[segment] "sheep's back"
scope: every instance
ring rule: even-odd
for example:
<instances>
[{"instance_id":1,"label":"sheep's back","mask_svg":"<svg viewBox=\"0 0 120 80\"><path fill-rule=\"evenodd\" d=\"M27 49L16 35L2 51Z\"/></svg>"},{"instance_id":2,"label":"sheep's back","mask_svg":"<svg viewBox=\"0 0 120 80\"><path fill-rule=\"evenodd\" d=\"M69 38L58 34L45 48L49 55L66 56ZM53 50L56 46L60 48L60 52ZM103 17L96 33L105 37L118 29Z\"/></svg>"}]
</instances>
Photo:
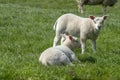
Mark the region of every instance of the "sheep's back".
<instances>
[{"instance_id":1,"label":"sheep's back","mask_svg":"<svg viewBox=\"0 0 120 80\"><path fill-rule=\"evenodd\" d=\"M40 57L39 60L42 64L47 65L62 65L62 64L65 59L69 59L67 57L61 50L53 48L52 46L51 48L49 48L42 52Z\"/></svg>"},{"instance_id":2,"label":"sheep's back","mask_svg":"<svg viewBox=\"0 0 120 80\"><path fill-rule=\"evenodd\" d=\"M59 46L54 47L54 48L59 50L63 52L67 57L71 59L71 54L74 52L72 50L65 46L61 45Z\"/></svg>"}]
</instances>

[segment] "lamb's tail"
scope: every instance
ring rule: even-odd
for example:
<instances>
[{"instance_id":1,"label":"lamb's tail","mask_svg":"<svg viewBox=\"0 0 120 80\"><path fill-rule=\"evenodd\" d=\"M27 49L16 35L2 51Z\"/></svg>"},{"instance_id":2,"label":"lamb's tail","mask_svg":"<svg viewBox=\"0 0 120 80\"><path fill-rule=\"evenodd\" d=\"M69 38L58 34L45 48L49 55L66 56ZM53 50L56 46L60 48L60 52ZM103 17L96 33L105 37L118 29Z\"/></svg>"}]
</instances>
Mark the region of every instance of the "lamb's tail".
<instances>
[{"instance_id":1,"label":"lamb's tail","mask_svg":"<svg viewBox=\"0 0 120 80\"><path fill-rule=\"evenodd\" d=\"M53 30L56 30L57 22L58 21L56 21L53 27Z\"/></svg>"}]
</instances>

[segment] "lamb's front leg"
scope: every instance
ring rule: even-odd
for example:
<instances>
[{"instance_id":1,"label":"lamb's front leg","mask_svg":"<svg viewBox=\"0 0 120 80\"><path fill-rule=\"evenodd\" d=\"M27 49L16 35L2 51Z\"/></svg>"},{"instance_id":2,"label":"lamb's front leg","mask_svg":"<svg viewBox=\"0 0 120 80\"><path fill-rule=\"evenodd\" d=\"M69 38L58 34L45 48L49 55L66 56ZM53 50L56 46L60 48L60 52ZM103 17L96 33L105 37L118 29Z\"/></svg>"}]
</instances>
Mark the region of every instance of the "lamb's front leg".
<instances>
[{"instance_id":1,"label":"lamb's front leg","mask_svg":"<svg viewBox=\"0 0 120 80\"><path fill-rule=\"evenodd\" d=\"M92 48L94 53L96 53L96 40L91 40Z\"/></svg>"},{"instance_id":2,"label":"lamb's front leg","mask_svg":"<svg viewBox=\"0 0 120 80\"><path fill-rule=\"evenodd\" d=\"M71 54L71 58L72 60L70 61L80 62L78 58L76 57L74 53Z\"/></svg>"},{"instance_id":3,"label":"lamb's front leg","mask_svg":"<svg viewBox=\"0 0 120 80\"><path fill-rule=\"evenodd\" d=\"M82 39L81 40L80 42L81 42L82 54L84 54L86 45L86 38Z\"/></svg>"}]
</instances>

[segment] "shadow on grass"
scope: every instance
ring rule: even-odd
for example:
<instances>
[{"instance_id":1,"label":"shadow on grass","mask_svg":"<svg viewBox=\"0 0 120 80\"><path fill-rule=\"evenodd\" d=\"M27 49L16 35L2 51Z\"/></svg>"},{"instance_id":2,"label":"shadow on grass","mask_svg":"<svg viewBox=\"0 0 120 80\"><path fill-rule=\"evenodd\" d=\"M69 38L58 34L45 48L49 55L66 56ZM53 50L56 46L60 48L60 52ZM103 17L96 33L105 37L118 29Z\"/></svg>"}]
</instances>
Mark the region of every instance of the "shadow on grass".
<instances>
[{"instance_id":1,"label":"shadow on grass","mask_svg":"<svg viewBox=\"0 0 120 80\"><path fill-rule=\"evenodd\" d=\"M72 69L68 71L65 77L65 80L94 80L89 77L84 76L86 75L81 75L77 73L74 69Z\"/></svg>"},{"instance_id":2,"label":"shadow on grass","mask_svg":"<svg viewBox=\"0 0 120 80\"><path fill-rule=\"evenodd\" d=\"M89 56L85 58L81 58L80 61L83 62L95 63L97 60L97 59L91 56Z\"/></svg>"}]
</instances>

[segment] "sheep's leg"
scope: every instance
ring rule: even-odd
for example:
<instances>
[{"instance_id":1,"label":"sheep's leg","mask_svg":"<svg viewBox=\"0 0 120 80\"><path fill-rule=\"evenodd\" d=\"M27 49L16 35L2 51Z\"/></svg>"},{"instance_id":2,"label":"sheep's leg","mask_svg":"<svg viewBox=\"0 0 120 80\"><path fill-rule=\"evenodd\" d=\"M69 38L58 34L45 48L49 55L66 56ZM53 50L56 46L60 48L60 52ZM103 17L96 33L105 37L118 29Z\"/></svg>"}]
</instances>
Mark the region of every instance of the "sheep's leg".
<instances>
[{"instance_id":1,"label":"sheep's leg","mask_svg":"<svg viewBox=\"0 0 120 80\"><path fill-rule=\"evenodd\" d=\"M84 13L83 9L83 5L78 4L78 12L83 13Z\"/></svg>"},{"instance_id":2,"label":"sheep's leg","mask_svg":"<svg viewBox=\"0 0 120 80\"><path fill-rule=\"evenodd\" d=\"M92 48L94 52L95 54L96 52L96 40L91 40Z\"/></svg>"},{"instance_id":3,"label":"sheep's leg","mask_svg":"<svg viewBox=\"0 0 120 80\"><path fill-rule=\"evenodd\" d=\"M73 61L80 62L79 59L74 55L76 54L72 54L71 57Z\"/></svg>"},{"instance_id":4,"label":"sheep's leg","mask_svg":"<svg viewBox=\"0 0 120 80\"><path fill-rule=\"evenodd\" d=\"M55 47L56 46L58 42L61 37L60 34L56 34L55 39L54 37L53 47Z\"/></svg>"},{"instance_id":5,"label":"sheep's leg","mask_svg":"<svg viewBox=\"0 0 120 80\"><path fill-rule=\"evenodd\" d=\"M72 63L69 63L70 66L76 66Z\"/></svg>"},{"instance_id":6,"label":"sheep's leg","mask_svg":"<svg viewBox=\"0 0 120 80\"><path fill-rule=\"evenodd\" d=\"M74 66L74 64L72 64L72 63L68 57L63 53L61 57L60 58L60 63L63 65L70 64L68 65Z\"/></svg>"},{"instance_id":7,"label":"sheep's leg","mask_svg":"<svg viewBox=\"0 0 120 80\"><path fill-rule=\"evenodd\" d=\"M81 41L79 42L81 42L82 54L84 54L86 45L86 39L81 39Z\"/></svg>"},{"instance_id":8,"label":"sheep's leg","mask_svg":"<svg viewBox=\"0 0 120 80\"><path fill-rule=\"evenodd\" d=\"M47 66L48 65L46 60L44 59L40 62L44 65Z\"/></svg>"},{"instance_id":9,"label":"sheep's leg","mask_svg":"<svg viewBox=\"0 0 120 80\"><path fill-rule=\"evenodd\" d=\"M62 37L61 40L61 44L64 42L65 38Z\"/></svg>"},{"instance_id":10,"label":"sheep's leg","mask_svg":"<svg viewBox=\"0 0 120 80\"><path fill-rule=\"evenodd\" d=\"M106 6L103 5L103 14L106 14Z\"/></svg>"},{"instance_id":11,"label":"sheep's leg","mask_svg":"<svg viewBox=\"0 0 120 80\"><path fill-rule=\"evenodd\" d=\"M83 7L84 1L82 0L76 0L78 4L78 12L83 13Z\"/></svg>"}]
</instances>

